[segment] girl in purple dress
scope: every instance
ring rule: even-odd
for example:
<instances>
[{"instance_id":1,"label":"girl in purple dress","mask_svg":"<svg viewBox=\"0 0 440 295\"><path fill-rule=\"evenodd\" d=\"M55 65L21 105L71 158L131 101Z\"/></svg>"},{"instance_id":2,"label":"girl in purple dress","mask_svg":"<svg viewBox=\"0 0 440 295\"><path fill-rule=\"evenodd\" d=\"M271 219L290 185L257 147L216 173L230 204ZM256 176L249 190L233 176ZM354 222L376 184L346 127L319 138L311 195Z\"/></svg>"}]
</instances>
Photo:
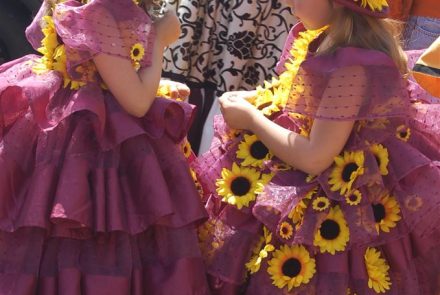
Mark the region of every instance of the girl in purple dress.
<instances>
[{"instance_id":1,"label":"girl in purple dress","mask_svg":"<svg viewBox=\"0 0 440 295\"><path fill-rule=\"evenodd\" d=\"M382 294L411 295L440 294L440 129L438 121L440 110L438 105L411 104L406 81L406 58L396 39L390 22L385 17L388 5L385 0L293 0L293 9L302 23L292 29L279 69L283 71L279 77L252 92L233 92L223 95L220 101L223 116L215 120L215 137L210 151L198 159L194 166L203 189L210 220L198 231L207 265L213 294L247 294L251 295L300 294L305 295Z\"/></svg>"},{"instance_id":2,"label":"girl in purple dress","mask_svg":"<svg viewBox=\"0 0 440 295\"><path fill-rule=\"evenodd\" d=\"M153 22L148 13L152 4L134 0L96 0L70 1L44 1L38 14L26 33L31 44L43 56L30 55L0 66L0 294L28 295L81 294L161 294L204 295L209 293L203 262L197 240L196 227L206 216L181 146L192 119L193 108L186 103L157 96L188 96L186 88L169 82L160 82L162 56L164 47L176 40L180 31L176 14L168 13Z\"/></svg>"}]
</instances>

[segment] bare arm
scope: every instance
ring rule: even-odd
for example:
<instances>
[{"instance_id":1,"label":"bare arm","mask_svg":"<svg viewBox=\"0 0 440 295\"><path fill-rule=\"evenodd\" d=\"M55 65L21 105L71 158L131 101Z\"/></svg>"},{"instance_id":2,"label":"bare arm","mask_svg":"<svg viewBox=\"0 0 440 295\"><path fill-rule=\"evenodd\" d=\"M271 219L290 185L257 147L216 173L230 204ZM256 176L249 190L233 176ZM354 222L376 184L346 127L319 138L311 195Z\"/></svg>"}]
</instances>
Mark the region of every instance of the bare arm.
<instances>
[{"instance_id":1,"label":"bare arm","mask_svg":"<svg viewBox=\"0 0 440 295\"><path fill-rule=\"evenodd\" d=\"M102 78L119 103L127 112L136 117L143 117L149 109L155 98L156 92L160 81L162 68L162 59L164 47L161 42L155 42L152 58L153 62L151 66L144 69L137 73L134 69L130 61L126 59L105 54L100 54L95 57L94 61Z\"/></svg>"},{"instance_id":2,"label":"bare arm","mask_svg":"<svg viewBox=\"0 0 440 295\"><path fill-rule=\"evenodd\" d=\"M265 144L275 155L288 164L298 169L310 174L315 175L319 174L327 168L333 163L334 157L340 153L348 139L353 127L354 121L337 122L333 121L317 120L314 122L309 139L303 136L288 130L274 123L258 112L255 117L252 130Z\"/></svg>"},{"instance_id":3,"label":"bare arm","mask_svg":"<svg viewBox=\"0 0 440 295\"><path fill-rule=\"evenodd\" d=\"M335 157L342 151L351 133L355 121L341 121L318 119L314 121L309 138L303 136L282 127L267 119L264 115L242 99L222 97L220 102L225 119L232 128L241 128L250 130L278 157L288 164L309 174L316 175L328 168L333 162ZM346 89L338 87L341 82L340 77L356 75L362 77L362 68L346 68L343 73L338 73L337 78L329 82L329 86L324 93L317 114L327 118L345 116L355 116L359 111L359 107L363 99L363 78L354 81L350 81L351 87ZM347 91L351 94L350 101L334 99L342 91ZM347 104L352 107L346 108Z\"/></svg>"},{"instance_id":4,"label":"bare arm","mask_svg":"<svg viewBox=\"0 0 440 295\"><path fill-rule=\"evenodd\" d=\"M152 63L149 67L142 69L137 73L134 69L130 60L105 54L100 54L95 57L94 61L101 76L104 81L121 106L130 114L137 117L141 117L145 115L154 101L161 78L162 66L164 48L177 39L180 33L180 23L174 11L170 11L166 16L154 23L155 28L157 32L152 55ZM118 27L115 22L114 27Z\"/></svg>"}]
</instances>

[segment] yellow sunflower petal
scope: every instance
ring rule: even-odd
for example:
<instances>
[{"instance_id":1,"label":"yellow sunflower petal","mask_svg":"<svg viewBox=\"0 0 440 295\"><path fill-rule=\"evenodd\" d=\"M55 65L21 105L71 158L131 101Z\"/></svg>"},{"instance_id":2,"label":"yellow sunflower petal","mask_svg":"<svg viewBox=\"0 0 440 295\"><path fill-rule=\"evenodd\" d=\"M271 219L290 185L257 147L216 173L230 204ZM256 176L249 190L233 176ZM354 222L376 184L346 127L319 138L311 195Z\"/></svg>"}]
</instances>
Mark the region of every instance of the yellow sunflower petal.
<instances>
[{"instance_id":1,"label":"yellow sunflower petal","mask_svg":"<svg viewBox=\"0 0 440 295\"><path fill-rule=\"evenodd\" d=\"M315 259L311 258L310 254L304 246L298 245L289 246L285 245L280 247L280 249L275 251L272 259L268 261L269 268L266 270L271 277L273 285L274 285L281 289L287 286L288 291L303 284L307 284L315 274L316 270L316 266Z\"/></svg>"},{"instance_id":2,"label":"yellow sunflower petal","mask_svg":"<svg viewBox=\"0 0 440 295\"><path fill-rule=\"evenodd\" d=\"M313 200L312 204L312 208L317 211L321 212L326 210L330 205L330 201L328 198L324 197L319 197L314 200Z\"/></svg>"},{"instance_id":3,"label":"yellow sunflower petal","mask_svg":"<svg viewBox=\"0 0 440 295\"><path fill-rule=\"evenodd\" d=\"M364 257L366 267L369 279L368 282L368 287L373 290L377 293L385 293L388 289L389 291L392 284L389 275L388 271L390 267L386 262L384 258L381 257L381 253L375 248L367 248Z\"/></svg>"},{"instance_id":4,"label":"yellow sunflower petal","mask_svg":"<svg viewBox=\"0 0 440 295\"><path fill-rule=\"evenodd\" d=\"M137 43L133 45L130 51L130 56L133 61L138 62L142 60L145 54L145 50L144 46L141 43Z\"/></svg>"},{"instance_id":5,"label":"yellow sunflower petal","mask_svg":"<svg viewBox=\"0 0 440 295\"><path fill-rule=\"evenodd\" d=\"M353 183L356 181L357 177L364 174L364 155L363 151L355 151L351 152L345 151L344 154L335 158L335 165L330 175L329 179L330 189L333 191L340 191L341 195L346 195L351 193Z\"/></svg>"},{"instance_id":6,"label":"yellow sunflower petal","mask_svg":"<svg viewBox=\"0 0 440 295\"><path fill-rule=\"evenodd\" d=\"M374 217L376 224L376 228L378 232L381 230L385 232L389 232L392 228L396 227L397 223L401 218L400 213L400 207L395 197L390 195L386 193L377 201L372 204L372 208Z\"/></svg>"}]
</instances>

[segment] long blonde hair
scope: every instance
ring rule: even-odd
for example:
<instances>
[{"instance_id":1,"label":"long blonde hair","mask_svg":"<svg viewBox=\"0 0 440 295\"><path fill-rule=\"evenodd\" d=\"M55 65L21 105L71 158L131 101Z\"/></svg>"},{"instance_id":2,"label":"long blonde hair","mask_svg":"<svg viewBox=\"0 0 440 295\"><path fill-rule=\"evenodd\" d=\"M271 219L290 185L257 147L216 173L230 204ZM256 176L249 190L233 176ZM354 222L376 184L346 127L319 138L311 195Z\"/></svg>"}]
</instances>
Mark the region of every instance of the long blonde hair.
<instances>
[{"instance_id":1,"label":"long blonde hair","mask_svg":"<svg viewBox=\"0 0 440 295\"><path fill-rule=\"evenodd\" d=\"M401 46L401 38L402 25L399 23L390 19L380 19L356 13L345 7L339 9L335 9L335 13L332 22L327 31L327 35L329 46L323 49L319 54L324 54L334 52L337 48L349 46L378 50L383 52L389 56L393 60L400 72L404 75L408 73L406 56Z\"/></svg>"}]
</instances>

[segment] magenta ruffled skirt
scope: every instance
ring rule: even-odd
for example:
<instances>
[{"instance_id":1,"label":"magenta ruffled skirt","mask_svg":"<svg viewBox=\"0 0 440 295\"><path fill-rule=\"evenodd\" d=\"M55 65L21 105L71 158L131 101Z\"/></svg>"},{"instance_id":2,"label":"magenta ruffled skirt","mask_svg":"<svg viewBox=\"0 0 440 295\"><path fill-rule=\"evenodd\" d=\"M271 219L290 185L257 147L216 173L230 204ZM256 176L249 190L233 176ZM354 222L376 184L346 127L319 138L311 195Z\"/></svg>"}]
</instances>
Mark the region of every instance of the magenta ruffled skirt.
<instances>
[{"instance_id":1,"label":"magenta ruffled skirt","mask_svg":"<svg viewBox=\"0 0 440 295\"><path fill-rule=\"evenodd\" d=\"M0 293L17 295L36 294L52 295L107 294L178 294L184 295L209 294L204 267L197 241L196 226L207 217L179 144L185 136L192 120L193 108L188 104L157 98L147 115L139 120L122 111L112 94L91 83L75 91L62 88L62 77L54 71L39 76L32 73L31 65L36 56L26 57L0 66Z\"/></svg>"}]
</instances>

